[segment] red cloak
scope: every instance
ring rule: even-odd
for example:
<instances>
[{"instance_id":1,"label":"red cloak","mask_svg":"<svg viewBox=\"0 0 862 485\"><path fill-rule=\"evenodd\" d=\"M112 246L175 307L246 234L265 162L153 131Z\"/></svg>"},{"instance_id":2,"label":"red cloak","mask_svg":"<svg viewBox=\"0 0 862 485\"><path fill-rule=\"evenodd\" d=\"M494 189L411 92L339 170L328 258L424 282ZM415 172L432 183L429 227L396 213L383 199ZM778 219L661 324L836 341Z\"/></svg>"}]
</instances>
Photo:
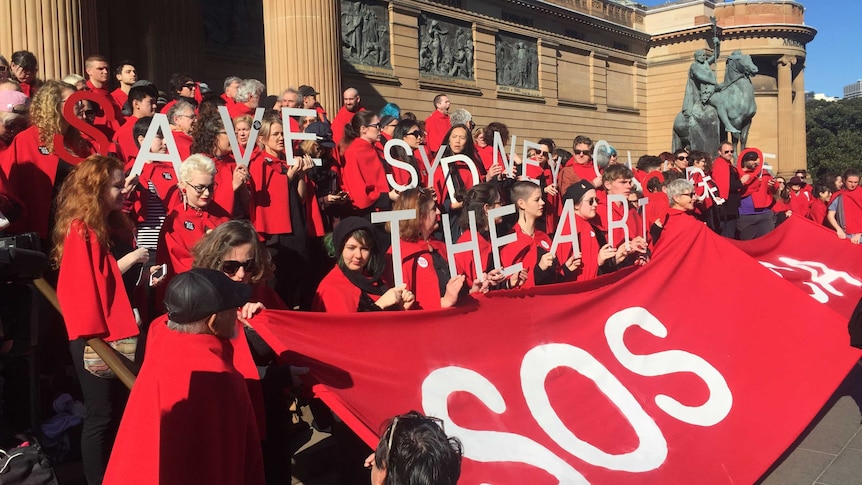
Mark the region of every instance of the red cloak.
<instances>
[{"instance_id":1,"label":"red cloak","mask_svg":"<svg viewBox=\"0 0 862 485\"><path fill-rule=\"evenodd\" d=\"M101 337L108 341L112 341L137 335L139 333L117 262L106 247L100 244L95 233L81 221L77 220L72 223L65 239L63 257L59 273L57 287L57 297L62 309L69 339L74 340L80 337Z\"/></svg>"},{"instance_id":2,"label":"red cloak","mask_svg":"<svg viewBox=\"0 0 862 485\"><path fill-rule=\"evenodd\" d=\"M153 322L152 327L166 327L152 333L147 346L147 356L129 398L104 479L105 485L134 483L138 484L181 485L204 482L209 485L261 484L265 482L261 449L254 411L244 379L233 363L234 348L229 340L206 334L191 335L172 331L165 326L166 315Z\"/></svg>"},{"instance_id":3,"label":"red cloak","mask_svg":"<svg viewBox=\"0 0 862 485\"><path fill-rule=\"evenodd\" d=\"M378 156L374 146L367 140L359 138L353 140L344 153L343 184L343 189L349 193L353 206L358 209L366 209L374 205L382 194L387 194L390 190L382 160Z\"/></svg>"}]
</instances>

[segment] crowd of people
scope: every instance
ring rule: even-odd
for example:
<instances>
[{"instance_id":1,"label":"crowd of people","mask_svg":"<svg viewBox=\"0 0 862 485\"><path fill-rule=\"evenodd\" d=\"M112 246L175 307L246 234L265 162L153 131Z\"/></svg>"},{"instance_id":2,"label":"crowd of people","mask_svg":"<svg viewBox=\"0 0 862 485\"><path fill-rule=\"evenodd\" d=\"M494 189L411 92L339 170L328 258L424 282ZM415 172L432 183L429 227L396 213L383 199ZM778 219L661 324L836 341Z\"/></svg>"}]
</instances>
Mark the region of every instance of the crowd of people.
<instances>
[{"instance_id":1,"label":"crowd of people","mask_svg":"<svg viewBox=\"0 0 862 485\"><path fill-rule=\"evenodd\" d=\"M183 345L175 334L208 335L194 347L202 350L236 334L233 353L218 352L224 362L200 365L233 368L252 383L240 401L254 411L268 477L278 475L279 429L257 367L274 364L276 356L254 329L254 315L266 309L332 312L407 311L453 307L470 294L592 279L621 268L646 264L663 231L680 218L694 217L722 236L747 240L762 236L789 217L807 217L859 245L862 234L862 195L859 170L823 175L811 184L804 169L788 181L769 172L760 151L751 147L736 154L731 143L722 144L717 154L683 150L641 156L633 167L623 164L612 147L606 147L600 164L591 137L575 135L570 152L549 138L540 138L524 160L493 148L496 139L509 144L509 129L499 120L478 127L467 109L452 109L448 95L434 96L432 112L423 119L390 103L378 111L367 109L355 87L343 91L343 104L331 120L312 86L285 89L270 97L260 80L228 77L219 93L185 73L173 73L166 93L136 75L134 63L123 60L112 72L104 56L91 56L85 60L86 77L71 74L62 80L37 81L38 63L31 52L14 52L10 64L0 55L0 228L5 236L35 233L57 268L57 292L87 410L81 443L88 483L100 483L109 466L116 419L123 414L118 381L105 378L105 366L86 343L95 336L139 360L146 354L165 355L163 345ZM232 305L237 319L221 316L229 307L176 311L177 294L204 268L249 289L247 297ZM424 420L392 421L368 466L386 471L396 425ZM177 171L171 162L147 161L138 175L131 172L141 151L163 154L171 148L182 162ZM74 120L64 116L67 99L80 89L101 95L101 104L84 99L73 105ZM157 382L163 364L147 358L141 376ZM453 253L455 273L450 271L449 252L454 243L475 243L479 251ZM412 216L373 224L374 213L407 210ZM166 115L170 130L148 137L157 113ZM136 441L123 436L136 426L123 420L117 446L134 448ZM229 129L234 135L247 164L236 161ZM294 117L282 107L312 110L315 116ZM312 133L315 139L295 142L287 133ZM555 244L556 236L569 234L578 242ZM240 475L237 483L264 480L256 475ZM511 240L496 251L494 241L508 234ZM134 392L128 407L143 415L136 397ZM218 110L225 105L232 121L227 125ZM106 151L96 132L113 142ZM125 447L113 455L135 458ZM119 87L110 91L111 71ZM120 484L122 472L107 475Z\"/></svg>"}]
</instances>

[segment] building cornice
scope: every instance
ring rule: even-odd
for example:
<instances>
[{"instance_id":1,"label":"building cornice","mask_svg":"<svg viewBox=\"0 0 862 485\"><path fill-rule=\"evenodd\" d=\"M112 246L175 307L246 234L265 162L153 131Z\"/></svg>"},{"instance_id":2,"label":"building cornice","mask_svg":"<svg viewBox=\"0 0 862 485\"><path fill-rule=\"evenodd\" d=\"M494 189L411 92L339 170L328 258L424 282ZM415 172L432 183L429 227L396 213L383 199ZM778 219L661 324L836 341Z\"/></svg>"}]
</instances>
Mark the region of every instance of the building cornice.
<instances>
[{"instance_id":1,"label":"building cornice","mask_svg":"<svg viewBox=\"0 0 862 485\"><path fill-rule=\"evenodd\" d=\"M813 27L796 24L750 24L746 25L739 25L718 29L720 38L753 37L785 37L794 39L804 45L813 40L817 32ZM691 28L656 34L651 37L650 47L699 39L712 36L712 24L702 24Z\"/></svg>"}]
</instances>

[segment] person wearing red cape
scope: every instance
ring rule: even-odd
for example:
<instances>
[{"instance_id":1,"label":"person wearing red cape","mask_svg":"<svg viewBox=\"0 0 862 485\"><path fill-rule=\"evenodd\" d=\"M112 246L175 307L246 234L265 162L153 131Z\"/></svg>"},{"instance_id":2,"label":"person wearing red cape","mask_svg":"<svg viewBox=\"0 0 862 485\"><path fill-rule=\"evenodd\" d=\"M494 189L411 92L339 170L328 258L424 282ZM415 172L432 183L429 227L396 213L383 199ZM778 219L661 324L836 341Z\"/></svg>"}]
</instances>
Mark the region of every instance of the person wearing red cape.
<instances>
[{"instance_id":1,"label":"person wearing red cape","mask_svg":"<svg viewBox=\"0 0 862 485\"><path fill-rule=\"evenodd\" d=\"M262 455L254 411L244 379L232 362L234 350L230 340L236 333L236 311L250 298L251 286L233 281L221 271L197 268L177 276L168 286L165 303L168 313L153 324L166 324L167 329L149 338L146 358L130 395L104 479L104 485L129 483L171 485L197 483L233 485L238 484L253 485L265 483Z\"/></svg>"}]
</instances>

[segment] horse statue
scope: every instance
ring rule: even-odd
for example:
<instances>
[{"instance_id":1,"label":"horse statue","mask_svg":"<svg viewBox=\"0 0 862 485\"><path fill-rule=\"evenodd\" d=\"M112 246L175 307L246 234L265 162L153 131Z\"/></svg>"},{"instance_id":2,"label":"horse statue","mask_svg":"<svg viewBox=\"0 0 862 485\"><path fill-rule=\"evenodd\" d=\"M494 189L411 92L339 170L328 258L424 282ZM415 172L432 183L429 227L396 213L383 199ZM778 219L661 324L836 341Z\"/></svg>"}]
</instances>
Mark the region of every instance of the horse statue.
<instances>
[{"instance_id":1,"label":"horse statue","mask_svg":"<svg viewBox=\"0 0 862 485\"><path fill-rule=\"evenodd\" d=\"M714 154L721 142L727 139L726 134L730 132L735 154L745 149L752 119L757 110L754 95L754 89L750 77L757 73L758 69L749 56L736 49L727 59L724 81L716 87L714 93L706 92L702 93L700 111L693 110L701 115L701 120L694 120L680 112L675 119L673 127L673 150L680 148L689 148ZM710 133L714 133L714 126L718 125L718 139L714 142L715 146L707 141L698 140L697 133L692 133L691 123L696 123ZM706 139L713 139L710 134ZM694 111L689 107L689 112Z\"/></svg>"}]
</instances>

